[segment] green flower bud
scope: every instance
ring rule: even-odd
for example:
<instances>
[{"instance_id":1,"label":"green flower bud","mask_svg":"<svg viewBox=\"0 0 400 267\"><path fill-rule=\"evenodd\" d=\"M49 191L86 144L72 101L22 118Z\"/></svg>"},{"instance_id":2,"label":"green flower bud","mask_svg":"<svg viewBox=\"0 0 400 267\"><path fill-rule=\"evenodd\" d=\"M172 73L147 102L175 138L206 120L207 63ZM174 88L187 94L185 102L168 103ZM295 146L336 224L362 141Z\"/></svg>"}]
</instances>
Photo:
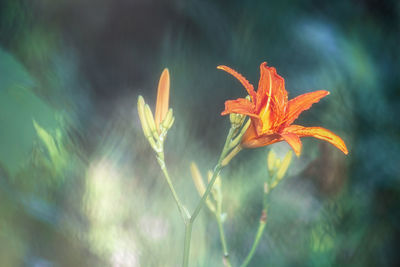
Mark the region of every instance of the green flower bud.
<instances>
[{"instance_id":1,"label":"green flower bud","mask_svg":"<svg viewBox=\"0 0 400 267\"><path fill-rule=\"evenodd\" d=\"M242 114L232 113L230 115L230 119L231 125L235 128L240 128L242 125L244 121L246 116Z\"/></svg>"},{"instance_id":2,"label":"green flower bud","mask_svg":"<svg viewBox=\"0 0 400 267\"><path fill-rule=\"evenodd\" d=\"M153 134L153 136L157 139L159 138L158 133L154 119L153 113L152 112L149 106L146 103L145 108L145 114L146 120L150 129Z\"/></svg>"},{"instance_id":3,"label":"green flower bud","mask_svg":"<svg viewBox=\"0 0 400 267\"><path fill-rule=\"evenodd\" d=\"M169 130L172 125L174 119L173 114L173 110L170 108L167 113L164 119L161 124L162 126L165 130Z\"/></svg>"},{"instance_id":4,"label":"green flower bud","mask_svg":"<svg viewBox=\"0 0 400 267\"><path fill-rule=\"evenodd\" d=\"M145 113L145 102L142 96L139 96L138 99L138 112L142 128L143 132L147 139L148 138L152 136L152 135L151 131L147 123L147 121Z\"/></svg>"}]
</instances>

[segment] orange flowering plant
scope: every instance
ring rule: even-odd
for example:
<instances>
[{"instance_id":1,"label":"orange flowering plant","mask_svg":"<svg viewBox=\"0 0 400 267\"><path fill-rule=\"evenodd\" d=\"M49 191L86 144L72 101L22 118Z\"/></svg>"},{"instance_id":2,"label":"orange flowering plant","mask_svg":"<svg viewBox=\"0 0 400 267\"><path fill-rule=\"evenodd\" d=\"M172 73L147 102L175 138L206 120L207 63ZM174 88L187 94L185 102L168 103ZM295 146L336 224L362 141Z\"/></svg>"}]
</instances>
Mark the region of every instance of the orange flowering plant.
<instances>
[{"instance_id":1,"label":"orange flowering plant","mask_svg":"<svg viewBox=\"0 0 400 267\"><path fill-rule=\"evenodd\" d=\"M183 250L183 267L187 267L189 263L189 257L192 226L200 211L205 204L214 215L217 221L223 253L223 264L228 267L232 266L230 259L223 226L226 217L222 207L223 194L222 196L220 172L242 148L257 148L285 140L292 148L297 156L301 155L301 137L314 137L329 142L346 154L348 153L345 143L340 137L325 128L317 127L306 127L292 124L299 115L328 94L328 91L323 90L307 93L290 100L284 84L284 79L276 73L275 67L268 67L265 62L260 65L260 78L257 93L254 88L241 74L226 66L218 66L217 68L225 71L237 78L247 91L248 97L226 101L222 115L230 114L231 126L221 153L213 170L208 171L208 182L206 186L196 164L192 163L190 168L193 180L201 198L192 213L183 205L174 187L166 166L164 155L164 143L168 130L172 127L174 120L173 111L169 107L170 79L168 68L163 71L159 81L155 113L155 118L150 108L145 102L141 95L138 99L138 112L144 134L156 154L157 159L185 225L185 234ZM260 218L259 227L251 249L241 266L247 266L250 262L261 239L267 220L268 195L279 183L285 175L291 163L292 153L288 153L281 161L274 152L270 151L267 158L268 172L268 178L264 184L264 190L263 207ZM250 117L245 123L246 116Z\"/></svg>"},{"instance_id":2,"label":"orange flowering plant","mask_svg":"<svg viewBox=\"0 0 400 267\"><path fill-rule=\"evenodd\" d=\"M310 108L312 104L317 103L321 99L329 94L329 91L321 90L304 94L288 101L288 94L285 88L284 79L278 75L274 67L268 67L266 61L260 65L260 78L257 92L255 92L253 85L248 82L243 76L234 70L226 66L216 67L229 73L239 80L248 92L250 99L242 98L235 100L229 100L225 102L225 110L221 113L224 115L231 113L243 114L250 117L251 123L241 141L242 147L252 148L264 146L285 140L293 149L296 155L300 156L302 144L299 137L313 137L327 141L335 146L346 154L349 154L344 142L341 138L325 128L317 127L305 127L292 124L302 112Z\"/></svg>"}]
</instances>

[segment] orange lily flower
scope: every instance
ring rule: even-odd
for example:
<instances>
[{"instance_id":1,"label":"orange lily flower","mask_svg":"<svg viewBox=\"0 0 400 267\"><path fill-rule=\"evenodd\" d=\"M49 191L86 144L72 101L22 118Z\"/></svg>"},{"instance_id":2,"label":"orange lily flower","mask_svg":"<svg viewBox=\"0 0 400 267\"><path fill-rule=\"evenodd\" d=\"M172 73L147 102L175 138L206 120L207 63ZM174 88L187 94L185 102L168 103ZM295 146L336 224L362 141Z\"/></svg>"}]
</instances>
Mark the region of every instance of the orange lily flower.
<instances>
[{"instance_id":1,"label":"orange lily flower","mask_svg":"<svg viewBox=\"0 0 400 267\"><path fill-rule=\"evenodd\" d=\"M251 124L243 136L241 146L249 148L261 147L285 140L293 149L297 156L300 156L302 145L300 138L305 137L314 137L328 142L340 149L343 153L348 154L348 151L344 142L341 138L325 128L317 127L305 127L292 124L302 112L308 109L329 93L328 91L321 90L304 94L288 101L288 95L284 83L284 79L278 75L274 67L268 67L266 61L260 65L260 78L257 92L255 92L253 85L248 82L243 76L234 70L226 66L218 66L217 68L225 71L237 78L245 88L250 96L250 100L244 98L240 98L235 100L229 100L225 102L225 109L220 115L226 115L230 113L234 113L243 114L249 116L251 120Z\"/></svg>"},{"instance_id":2,"label":"orange lily flower","mask_svg":"<svg viewBox=\"0 0 400 267\"><path fill-rule=\"evenodd\" d=\"M170 79L169 72L167 68L165 68L162 73L159 82L158 86L156 103L155 114L155 122L157 129L157 130L160 134L160 129L159 125L164 119L165 118L169 108L169 101L170 83Z\"/></svg>"}]
</instances>

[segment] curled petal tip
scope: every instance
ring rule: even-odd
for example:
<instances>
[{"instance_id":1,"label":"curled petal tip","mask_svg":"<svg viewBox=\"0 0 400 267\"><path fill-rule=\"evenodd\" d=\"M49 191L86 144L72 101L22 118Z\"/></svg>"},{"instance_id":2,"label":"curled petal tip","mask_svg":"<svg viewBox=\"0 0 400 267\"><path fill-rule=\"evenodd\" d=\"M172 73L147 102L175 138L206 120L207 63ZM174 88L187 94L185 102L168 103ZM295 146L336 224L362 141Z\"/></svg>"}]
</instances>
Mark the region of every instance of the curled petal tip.
<instances>
[{"instance_id":1,"label":"curled petal tip","mask_svg":"<svg viewBox=\"0 0 400 267\"><path fill-rule=\"evenodd\" d=\"M220 65L216 68L222 70L232 75L233 76L241 83L248 93L253 101L256 97L256 93L255 93L253 85L244 77L239 73L233 69L229 67L222 65Z\"/></svg>"},{"instance_id":2,"label":"curled petal tip","mask_svg":"<svg viewBox=\"0 0 400 267\"><path fill-rule=\"evenodd\" d=\"M330 95L330 92L326 90L321 90L317 91L313 91L316 92L320 92L320 93L322 96L323 97Z\"/></svg>"},{"instance_id":3,"label":"curled petal tip","mask_svg":"<svg viewBox=\"0 0 400 267\"><path fill-rule=\"evenodd\" d=\"M324 128L320 127L305 127L297 125L292 125L287 128L287 129L291 132L301 137L312 137L320 139L326 141L330 143L347 155L348 151L344 141L338 136L332 132Z\"/></svg>"}]
</instances>

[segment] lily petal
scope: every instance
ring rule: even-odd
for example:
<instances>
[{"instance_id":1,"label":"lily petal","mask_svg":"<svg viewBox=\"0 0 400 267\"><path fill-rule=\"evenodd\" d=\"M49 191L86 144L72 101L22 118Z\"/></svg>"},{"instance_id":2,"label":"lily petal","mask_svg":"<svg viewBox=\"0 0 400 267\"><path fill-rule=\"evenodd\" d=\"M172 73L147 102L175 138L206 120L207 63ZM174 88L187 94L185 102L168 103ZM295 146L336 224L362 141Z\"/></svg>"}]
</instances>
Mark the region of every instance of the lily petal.
<instances>
[{"instance_id":1,"label":"lily petal","mask_svg":"<svg viewBox=\"0 0 400 267\"><path fill-rule=\"evenodd\" d=\"M329 93L329 92L324 90L320 90L318 91L312 92L300 95L295 98L290 100L287 107L286 112L286 116L285 125L289 125L295 121L302 112L308 109L312 106L312 104L319 102L322 98L330 94Z\"/></svg>"},{"instance_id":2,"label":"lily petal","mask_svg":"<svg viewBox=\"0 0 400 267\"><path fill-rule=\"evenodd\" d=\"M247 144L251 141L257 138L258 134L257 135L255 124L254 126L254 121L251 121L250 125L243 136L241 142L242 143L244 147L249 147L245 144Z\"/></svg>"},{"instance_id":3,"label":"lily petal","mask_svg":"<svg viewBox=\"0 0 400 267\"><path fill-rule=\"evenodd\" d=\"M297 156L299 157L301 153L302 145L301 141L298 135L289 132L287 133L281 134L282 138L291 146Z\"/></svg>"},{"instance_id":4,"label":"lily petal","mask_svg":"<svg viewBox=\"0 0 400 267\"><path fill-rule=\"evenodd\" d=\"M235 77L239 82L243 85L250 96L253 102L257 101L256 100L256 93L255 93L253 85L249 83L247 79L242 76L241 74L234 70L229 67L222 65L218 66L217 65L217 69L223 70Z\"/></svg>"},{"instance_id":5,"label":"lily petal","mask_svg":"<svg viewBox=\"0 0 400 267\"><path fill-rule=\"evenodd\" d=\"M260 136L257 133L255 124L252 120L252 122L246 132L243 136L241 141L241 145L246 148L255 148L264 146L278 142L283 140L283 138L278 134L271 134Z\"/></svg>"},{"instance_id":6,"label":"lily petal","mask_svg":"<svg viewBox=\"0 0 400 267\"><path fill-rule=\"evenodd\" d=\"M261 107L267 107L267 109L273 109L277 112L281 114L283 113L288 100L287 92L284 85L284 80L281 76L277 74L275 67L268 67L266 62L263 62L260 66L260 77L257 94L257 101L256 110L260 111Z\"/></svg>"},{"instance_id":7,"label":"lily petal","mask_svg":"<svg viewBox=\"0 0 400 267\"><path fill-rule=\"evenodd\" d=\"M241 98L239 98L235 100L229 100L225 102L225 110L220 114L222 115L226 115L230 113L236 113L245 115L253 117L257 117L254 110L254 104L252 103L247 99Z\"/></svg>"},{"instance_id":8,"label":"lily petal","mask_svg":"<svg viewBox=\"0 0 400 267\"><path fill-rule=\"evenodd\" d=\"M297 135L300 137L312 137L320 139L326 141L330 143L339 149L345 154L347 155L348 154L348 150L343 140L338 136L332 132L324 128L320 127L305 127L297 125L292 125L283 130L287 133L292 133Z\"/></svg>"},{"instance_id":9,"label":"lily petal","mask_svg":"<svg viewBox=\"0 0 400 267\"><path fill-rule=\"evenodd\" d=\"M159 126L165 117L168 111L169 105L170 80L169 72L167 68L165 68L162 73L159 82L158 87L156 104L155 113L155 123L158 131L160 131Z\"/></svg>"},{"instance_id":10,"label":"lily petal","mask_svg":"<svg viewBox=\"0 0 400 267\"><path fill-rule=\"evenodd\" d=\"M242 147L247 148L256 148L265 146L279 142L283 140L280 136L276 134L271 134L273 135L268 135L256 138L256 139L249 140L244 142L242 140Z\"/></svg>"}]
</instances>

